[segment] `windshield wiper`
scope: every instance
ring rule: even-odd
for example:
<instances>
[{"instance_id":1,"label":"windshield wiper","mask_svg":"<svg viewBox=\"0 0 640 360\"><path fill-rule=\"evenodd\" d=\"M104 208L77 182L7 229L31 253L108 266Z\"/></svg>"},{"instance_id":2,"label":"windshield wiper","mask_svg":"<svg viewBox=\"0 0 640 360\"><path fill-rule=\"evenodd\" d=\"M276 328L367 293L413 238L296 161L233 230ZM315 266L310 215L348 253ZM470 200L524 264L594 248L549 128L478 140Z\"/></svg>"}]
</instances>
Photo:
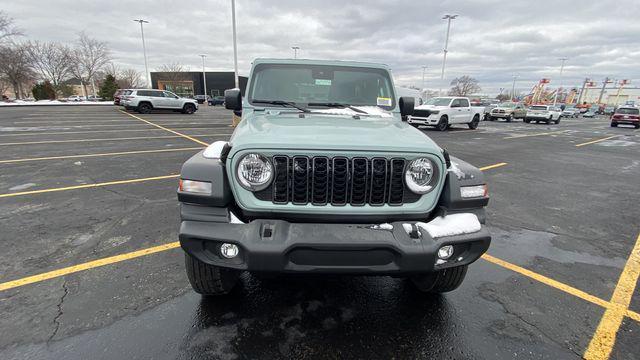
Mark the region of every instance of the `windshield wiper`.
<instances>
[{"instance_id":1,"label":"windshield wiper","mask_svg":"<svg viewBox=\"0 0 640 360\"><path fill-rule=\"evenodd\" d=\"M357 112L361 114L369 114L369 113L363 110L357 108L353 106L346 104L339 103L335 102L318 102L316 103L310 103L307 105L312 106L321 106L332 107L343 108L347 108L353 111Z\"/></svg>"},{"instance_id":2,"label":"windshield wiper","mask_svg":"<svg viewBox=\"0 0 640 360\"><path fill-rule=\"evenodd\" d=\"M311 112L307 108L297 105L293 102L277 100L253 100L252 103L265 104L275 105L279 105L284 107L288 107L295 108L301 111L306 113Z\"/></svg>"}]
</instances>

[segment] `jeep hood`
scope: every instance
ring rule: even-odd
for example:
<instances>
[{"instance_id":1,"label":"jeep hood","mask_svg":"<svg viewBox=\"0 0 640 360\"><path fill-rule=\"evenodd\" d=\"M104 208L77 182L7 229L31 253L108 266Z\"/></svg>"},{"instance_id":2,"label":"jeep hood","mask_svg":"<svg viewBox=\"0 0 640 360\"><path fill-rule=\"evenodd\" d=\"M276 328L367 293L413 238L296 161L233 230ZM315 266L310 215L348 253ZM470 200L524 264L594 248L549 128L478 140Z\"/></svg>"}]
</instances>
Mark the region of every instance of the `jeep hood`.
<instances>
[{"instance_id":1,"label":"jeep hood","mask_svg":"<svg viewBox=\"0 0 640 360\"><path fill-rule=\"evenodd\" d=\"M439 146L423 133L395 117L376 117L362 116L358 119L351 116L307 113L300 117L300 113L292 112L259 113L255 112L239 123L230 141L232 145L230 156L241 150L250 149L289 149L371 151L394 152L412 152L429 153L441 157L441 151Z\"/></svg>"}]
</instances>

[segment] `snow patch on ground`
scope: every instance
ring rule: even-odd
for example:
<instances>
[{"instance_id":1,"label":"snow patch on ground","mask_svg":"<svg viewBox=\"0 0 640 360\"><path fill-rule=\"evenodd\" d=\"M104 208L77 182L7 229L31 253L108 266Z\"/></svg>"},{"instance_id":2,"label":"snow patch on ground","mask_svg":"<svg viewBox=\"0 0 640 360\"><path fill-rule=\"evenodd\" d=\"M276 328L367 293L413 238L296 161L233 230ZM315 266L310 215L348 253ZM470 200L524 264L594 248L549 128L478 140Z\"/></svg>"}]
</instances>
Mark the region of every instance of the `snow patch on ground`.
<instances>
[{"instance_id":1,"label":"snow patch on ground","mask_svg":"<svg viewBox=\"0 0 640 360\"><path fill-rule=\"evenodd\" d=\"M19 185L9 188L10 191L15 191L24 190L32 187L37 185L34 183L25 183L27 184L23 184Z\"/></svg>"},{"instance_id":2,"label":"snow patch on ground","mask_svg":"<svg viewBox=\"0 0 640 360\"><path fill-rule=\"evenodd\" d=\"M422 222L415 223L416 226L429 233L432 238L437 238L447 236L453 236L473 233L481 230L481 225L476 215L469 213L462 213L458 214L453 214L442 217L437 217L428 223ZM408 234L411 232L412 228L411 224L403 224L403 227Z\"/></svg>"},{"instance_id":3,"label":"snow patch on ground","mask_svg":"<svg viewBox=\"0 0 640 360\"><path fill-rule=\"evenodd\" d=\"M78 165L79 166L83 164L81 161L77 161L73 163L75 164L73 165Z\"/></svg>"}]
</instances>

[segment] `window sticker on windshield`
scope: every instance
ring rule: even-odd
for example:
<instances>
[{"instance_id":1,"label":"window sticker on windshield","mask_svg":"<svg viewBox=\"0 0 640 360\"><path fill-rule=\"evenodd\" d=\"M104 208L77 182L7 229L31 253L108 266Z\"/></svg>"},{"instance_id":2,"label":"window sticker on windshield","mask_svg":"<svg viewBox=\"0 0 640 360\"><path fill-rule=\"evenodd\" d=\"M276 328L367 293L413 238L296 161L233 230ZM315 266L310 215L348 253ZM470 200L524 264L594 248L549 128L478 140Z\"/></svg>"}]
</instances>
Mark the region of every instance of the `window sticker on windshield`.
<instances>
[{"instance_id":1,"label":"window sticker on windshield","mask_svg":"<svg viewBox=\"0 0 640 360\"><path fill-rule=\"evenodd\" d=\"M315 79L315 85L318 85L331 86L332 82L331 79Z\"/></svg>"},{"instance_id":2,"label":"window sticker on windshield","mask_svg":"<svg viewBox=\"0 0 640 360\"><path fill-rule=\"evenodd\" d=\"M391 98L379 97L377 99L377 106L391 106L392 104Z\"/></svg>"}]
</instances>

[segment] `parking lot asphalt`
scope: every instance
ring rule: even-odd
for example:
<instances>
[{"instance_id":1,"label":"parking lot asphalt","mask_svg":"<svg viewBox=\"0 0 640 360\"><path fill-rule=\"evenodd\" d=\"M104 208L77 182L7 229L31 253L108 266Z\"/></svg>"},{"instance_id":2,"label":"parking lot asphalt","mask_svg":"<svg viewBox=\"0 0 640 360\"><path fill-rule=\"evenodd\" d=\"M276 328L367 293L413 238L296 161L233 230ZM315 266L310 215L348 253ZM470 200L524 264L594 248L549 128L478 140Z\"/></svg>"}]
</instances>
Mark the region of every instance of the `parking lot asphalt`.
<instances>
[{"instance_id":1,"label":"parking lot asphalt","mask_svg":"<svg viewBox=\"0 0 640 360\"><path fill-rule=\"evenodd\" d=\"M204 106L192 116L177 113L127 114L113 107L0 108L0 359L116 359L359 358L550 359L595 358L638 359L640 322L640 292L636 287L640 257L638 208L640 176L640 132L630 127L610 128L607 119L563 119L559 125L483 122L473 131L457 125L448 132L420 129L453 155L485 169L491 195L487 222L494 238L488 255L471 266L465 282L458 290L438 297L418 294L404 280L386 277L282 277L261 280L246 274L232 295L217 299L202 298L191 290L185 274L182 251L176 247L179 214L175 191L181 164L204 145L231 136L230 111Z\"/></svg>"}]
</instances>

